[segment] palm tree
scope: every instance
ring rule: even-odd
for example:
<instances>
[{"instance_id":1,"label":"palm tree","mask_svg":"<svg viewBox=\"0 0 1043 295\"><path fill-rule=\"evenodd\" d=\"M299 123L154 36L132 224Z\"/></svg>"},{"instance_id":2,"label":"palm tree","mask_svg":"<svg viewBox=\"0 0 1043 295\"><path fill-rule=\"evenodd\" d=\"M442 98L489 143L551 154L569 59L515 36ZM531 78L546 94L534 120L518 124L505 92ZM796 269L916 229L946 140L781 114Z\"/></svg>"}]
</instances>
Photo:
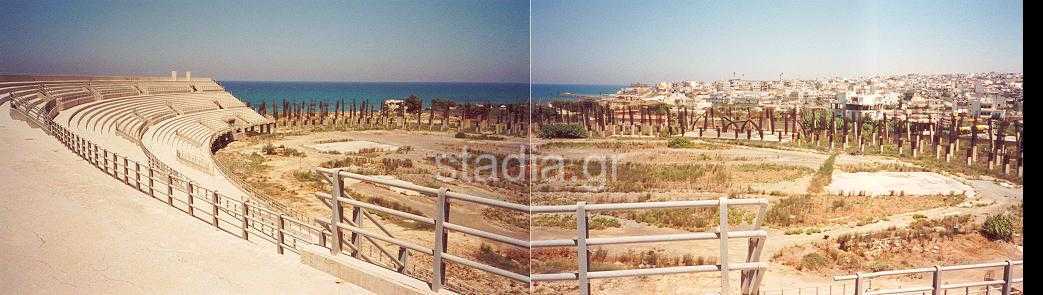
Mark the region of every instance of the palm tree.
<instances>
[{"instance_id":1,"label":"palm tree","mask_svg":"<svg viewBox=\"0 0 1043 295\"><path fill-rule=\"evenodd\" d=\"M414 95L410 95L410 96L406 98L404 103L405 105L405 109L404 111L410 114L415 114L418 128L420 126L421 114L423 109L422 106L422 100L418 97Z\"/></svg>"}]
</instances>

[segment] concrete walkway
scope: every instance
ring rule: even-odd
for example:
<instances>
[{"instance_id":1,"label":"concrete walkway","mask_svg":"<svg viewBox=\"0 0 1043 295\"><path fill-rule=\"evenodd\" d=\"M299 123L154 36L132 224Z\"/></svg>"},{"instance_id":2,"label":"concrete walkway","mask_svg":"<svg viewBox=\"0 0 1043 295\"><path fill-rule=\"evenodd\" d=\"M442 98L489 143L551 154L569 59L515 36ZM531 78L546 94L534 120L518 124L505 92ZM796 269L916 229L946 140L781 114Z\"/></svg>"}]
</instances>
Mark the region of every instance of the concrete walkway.
<instances>
[{"instance_id":1,"label":"concrete walkway","mask_svg":"<svg viewBox=\"0 0 1043 295\"><path fill-rule=\"evenodd\" d=\"M16 294L88 294L195 293L216 294L239 293L270 294L365 294L369 292L299 263L295 254L277 255L272 245L256 241L248 242L213 228L110 178L74 155L52 137L10 117L8 104L0 107L0 291Z\"/></svg>"}]
</instances>

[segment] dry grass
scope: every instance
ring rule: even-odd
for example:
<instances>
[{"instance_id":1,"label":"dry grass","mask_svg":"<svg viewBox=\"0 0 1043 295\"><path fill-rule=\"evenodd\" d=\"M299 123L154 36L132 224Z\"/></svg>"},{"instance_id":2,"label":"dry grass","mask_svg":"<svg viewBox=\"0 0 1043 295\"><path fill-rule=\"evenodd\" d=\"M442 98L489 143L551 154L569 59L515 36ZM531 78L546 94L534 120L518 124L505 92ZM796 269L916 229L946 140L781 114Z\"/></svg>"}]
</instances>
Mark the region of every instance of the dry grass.
<instances>
[{"instance_id":1,"label":"dry grass","mask_svg":"<svg viewBox=\"0 0 1043 295\"><path fill-rule=\"evenodd\" d=\"M822 193L825 187L830 183L832 179L832 175L834 168L834 162L837 154L833 154L825 161L823 163L817 171L810 183L808 188L808 192L812 194L818 194Z\"/></svg>"},{"instance_id":2,"label":"dry grass","mask_svg":"<svg viewBox=\"0 0 1043 295\"><path fill-rule=\"evenodd\" d=\"M947 195L923 196L912 197L886 196L869 197L865 196L845 196L807 195L786 197L773 201L765 217L768 225L779 228L788 228L855 223L860 225L867 224L891 215L959 204L965 200L964 195Z\"/></svg>"},{"instance_id":3,"label":"dry grass","mask_svg":"<svg viewBox=\"0 0 1043 295\"><path fill-rule=\"evenodd\" d=\"M851 173L864 172L923 172L929 170L919 167L894 163L863 163L861 164L855 164L835 165L835 169L842 171Z\"/></svg>"},{"instance_id":4,"label":"dry grass","mask_svg":"<svg viewBox=\"0 0 1043 295\"><path fill-rule=\"evenodd\" d=\"M636 210L618 211L609 211L604 214L635 221L658 227L681 229L691 231L705 231L720 224L720 215L717 207L712 208L657 209ZM730 225L745 224L750 224L755 217L755 213L749 210L738 208L728 208L728 219Z\"/></svg>"},{"instance_id":5,"label":"dry grass","mask_svg":"<svg viewBox=\"0 0 1043 295\"><path fill-rule=\"evenodd\" d=\"M687 254L679 256L666 253L662 250L655 250L637 251L629 249L620 253L612 253L607 249L596 247L591 250L590 257L592 271L631 269L642 268L702 265L715 265L719 259L715 256L702 256ZM575 272L577 268L576 250L569 248L541 248L533 250L532 254L531 269L533 273L548 273Z\"/></svg>"},{"instance_id":6,"label":"dry grass","mask_svg":"<svg viewBox=\"0 0 1043 295\"><path fill-rule=\"evenodd\" d=\"M802 271L808 271L831 275L851 273L859 271L878 271L941 264L955 264L992 259L1005 259L1021 256L1012 243L988 241L978 233L980 225L973 223L973 218L968 215L962 215L930 220L917 220L907 228L892 228L883 231L865 234L845 235L812 244L787 247L776 253L772 260Z\"/></svg>"},{"instance_id":7,"label":"dry grass","mask_svg":"<svg viewBox=\"0 0 1043 295\"><path fill-rule=\"evenodd\" d=\"M575 229L577 224L575 215L561 214L541 214L535 216L532 221L532 224L537 226L563 228L564 229ZM618 219L603 215L594 215L588 218L588 229L593 230L601 230L611 228L618 228L622 226Z\"/></svg>"},{"instance_id":8,"label":"dry grass","mask_svg":"<svg viewBox=\"0 0 1043 295\"><path fill-rule=\"evenodd\" d=\"M812 172L809 168L803 167L763 163L747 163L735 165L722 164L653 164L626 162L619 165L614 178L608 181L607 186L608 191L615 192L642 192L652 190L668 190L691 189L720 192L729 192L745 185L756 183L768 183L794 180ZM566 179L573 179L582 173L581 163L567 162L565 167ZM593 175L601 175L600 171L591 171Z\"/></svg>"}]
</instances>

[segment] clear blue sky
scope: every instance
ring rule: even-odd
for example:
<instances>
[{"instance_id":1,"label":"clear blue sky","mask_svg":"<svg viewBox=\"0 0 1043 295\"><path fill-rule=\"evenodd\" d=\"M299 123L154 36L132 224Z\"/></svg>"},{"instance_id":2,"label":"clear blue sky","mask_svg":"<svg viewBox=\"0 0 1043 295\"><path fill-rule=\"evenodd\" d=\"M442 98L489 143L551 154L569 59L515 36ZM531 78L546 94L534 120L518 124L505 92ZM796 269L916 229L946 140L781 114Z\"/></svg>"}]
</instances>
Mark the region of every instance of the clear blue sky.
<instances>
[{"instance_id":1,"label":"clear blue sky","mask_svg":"<svg viewBox=\"0 0 1043 295\"><path fill-rule=\"evenodd\" d=\"M743 73L747 79L777 79L781 71L788 78L809 78L877 73L1023 71L1023 5L1021 1L628 1L584 2L532 0L532 78L534 82L613 84L636 82L728 79L734 72Z\"/></svg>"},{"instance_id":2,"label":"clear blue sky","mask_svg":"<svg viewBox=\"0 0 1043 295\"><path fill-rule=\"evenodd\" d=\"M226 80L423 81L527 82L529 73L529 3L525 1L455 1L225 1L8 1L3 1L0 16L0 72L74 74L169 74L170 70L192 70L194 76L208 76Z\"/></svg>"}]
</instances>

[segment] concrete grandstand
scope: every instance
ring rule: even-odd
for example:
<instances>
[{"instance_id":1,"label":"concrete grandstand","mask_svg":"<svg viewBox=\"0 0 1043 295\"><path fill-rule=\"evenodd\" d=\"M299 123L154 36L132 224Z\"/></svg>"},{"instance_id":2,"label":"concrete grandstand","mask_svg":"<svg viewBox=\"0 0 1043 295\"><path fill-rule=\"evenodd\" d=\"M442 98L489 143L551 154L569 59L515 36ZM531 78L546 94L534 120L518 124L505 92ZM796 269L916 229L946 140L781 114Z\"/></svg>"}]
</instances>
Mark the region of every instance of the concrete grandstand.
<instances>
[{"instance_id":1,"label":"concrete grandstand","mask_svg":"<svg viewBox=\"0 0 1043 295\"><path fill-rule=\"evenodd\" d=\"M260 115L226 91L212 79L204 78L102 76L49 76L1 75L0 80L0 95L11 102L12 108L26 116L30 122L46 130L52 123L100 145L106 150L122 155L134 161L176 173L192 181L241 200L248 200L247 194L229 181L215 168L211 155L216 146L239 134L249 131L270 132L275 122Z\"/></svg>"}]
</instances>

